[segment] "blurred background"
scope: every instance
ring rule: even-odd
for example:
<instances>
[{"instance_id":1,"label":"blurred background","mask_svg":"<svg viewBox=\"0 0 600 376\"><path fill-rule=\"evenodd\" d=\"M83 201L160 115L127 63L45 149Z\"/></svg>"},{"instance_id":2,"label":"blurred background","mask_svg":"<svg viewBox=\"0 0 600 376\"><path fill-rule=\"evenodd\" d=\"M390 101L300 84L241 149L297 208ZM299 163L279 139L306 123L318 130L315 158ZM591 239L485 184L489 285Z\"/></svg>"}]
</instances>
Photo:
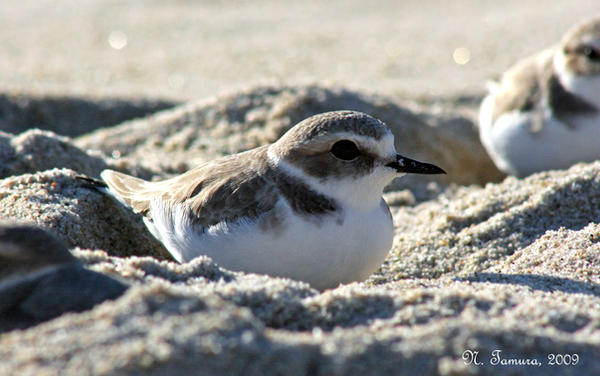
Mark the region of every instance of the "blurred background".
<instances>
[{"instance_id":1,"label":"blurred background","mask_svg":"<svg viewBox=\"0 0 600 376\"><path fill-rule=\"evenodd\" d=\"M388 95L415 98L451 97L483 94L486 79L496 77L517 60L555 43L571 25L600 11L599 0L488 0L357 1L293 1L101 0L3 0L0 4L0 90L7 92L28 92L79 95L161 98L180 101L200 98L264 83L336 83L351 88Z\"/></svg>"}]
</instances>

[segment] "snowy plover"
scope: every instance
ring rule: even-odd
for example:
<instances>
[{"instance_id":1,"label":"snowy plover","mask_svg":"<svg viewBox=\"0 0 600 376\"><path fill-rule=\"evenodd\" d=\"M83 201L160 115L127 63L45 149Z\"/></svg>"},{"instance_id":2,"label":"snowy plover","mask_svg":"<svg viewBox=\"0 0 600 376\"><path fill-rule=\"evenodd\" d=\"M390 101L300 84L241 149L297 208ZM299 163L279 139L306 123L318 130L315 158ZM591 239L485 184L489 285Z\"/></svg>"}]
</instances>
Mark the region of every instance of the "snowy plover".
<instances>
[{"instance_id":1,"label":"snowy plover","mask_svg":"<svg viewBox=\"0 0 600 376\"><path fill-rule=\"evenodd\" d=\"M27 327L58 316L66 312L78 312L89 309L108 299L115 299L127 289L126 285L108 276L85 269L79 260L72 255L64 244L46 231L32 226L10 223L0 223L0 332Z\"/></svg>"},{"instance_id":2,"label":"snowy plover","mask_svg":"<svg viewBox=\"0 0 600 376\"><path fill-rule=\"evenodd\" d=\"M600 157L600 16L576 25L566 33L559 45L543 51L518 63L504 74L500 82L493 85L488 96L482 101L479 117L480 137L484 146L498 167L509 174L524 176L541 170L566 168L577 162L592 161Z\"/></svg>"},{"instance_id":3,"label":"snowy plover","mask_svg":"<svg viewBox=\"0 0 600 376\"><path fill-rule=\"evenodd\" d=\"M3 222L0 226L0 289L11 282L40 275L67 264L77 264L78 260L71 255L64 244L43 230L32 226Z\"/></svg>"},{"instance_id":4,"label":"snowy plover","mask_svg":"<svg viewBox=\"0 0 600 376\"><path fill-rule=\"evenodd\" d=\"M313 116L294 126L275 143L205 163L179 176L164 181L149 182L107 169L101 175L113 195L136 211L146 215L145 223L154 236L162 242L177 261L186 262L200 255L208 255L220 265L228 269L286 277L307 282L317 289L331 288L341 283L364 280L380 266L392 246L393 226L390 211L382 196L383 188L396 177L404 173L436 174L445 173L439 167L409 159L396 153L393 135L384 123L365 114L351 111L338 111Z\"/></svg>"}]
</instances>

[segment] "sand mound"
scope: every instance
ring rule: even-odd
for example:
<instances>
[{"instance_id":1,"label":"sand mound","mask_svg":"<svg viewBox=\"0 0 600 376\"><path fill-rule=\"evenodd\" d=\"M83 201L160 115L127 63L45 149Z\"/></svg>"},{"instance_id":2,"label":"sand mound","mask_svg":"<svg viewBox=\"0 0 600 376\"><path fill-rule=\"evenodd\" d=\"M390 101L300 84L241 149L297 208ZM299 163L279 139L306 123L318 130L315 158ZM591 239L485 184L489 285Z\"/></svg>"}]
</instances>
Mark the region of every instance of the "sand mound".
<instances>
[{"instance_id":1,"label":"sand mound","mask_svg":"<svg viewBox=\"0 0 600 376\"><path fill-rule=\"evenodd\" d=\"M136 217L74 176L84 173L94 177L105 165L146 176L164 176L208 158L272 141L296 121L317 111L345 108L361 109L383 119L401 136L396 146L406 154L436 163L451 157L455 182L483 182L493 177L465 168L486 162L476 138L467 119L458 114L433 115L411 106L411 111L389 100L336 89L313 87L262 88L181 107L70 140L38 131L0 137L0 158L6 162L0 182L0 215L46 227L68 243L76 257L91 270L125 280L133 286L119 298L82 313L70 313L28 329L0 334L0 374L191 374L407 374L569 374L600 374L600 187L600 163L577 165L568 170L541 173L522 180L513 178L483 186L459 186L443 181L410 181L392 186L386 197L392 206L396 234L392 252L378 273L365 282L342 286L321 293L300 282L224 270L205 257L184 265L171 262ZM553 354L577 355L577 365L551 365ZM470 351L478 351L479 365L466 365ZM521 360L521 364L493 364L499 358ZM422 145L435 141L426 151Z\"/></svg>"},{"instance_id":2,"label":"sand mound","mask_svg":"<svg viewBox=\"0 0 600 376\"><path fill-rule=\"evenodd\" d=\"M101 150L105 154L133 160L149 169L170 172L182 172L199 163L219 155L231 154L273 142L295 124L312 115L324 112L343 109L362 111L384 121L394 133L398 152L407 156L440 165L449 175L434 180L464 184L481 183L498 180L503 176L495 167L480 144L477 132L469 119L459 114L445 114L436 112L436 117L432 116L432 109L423 108L409 103L397 103L380 96L363 94L336 87L299 86L295 87L259 87L166 110L144 119L134 120L112 128L102 129L76 139L75 144L83 149Z\"/></svg>"}]
</instances>

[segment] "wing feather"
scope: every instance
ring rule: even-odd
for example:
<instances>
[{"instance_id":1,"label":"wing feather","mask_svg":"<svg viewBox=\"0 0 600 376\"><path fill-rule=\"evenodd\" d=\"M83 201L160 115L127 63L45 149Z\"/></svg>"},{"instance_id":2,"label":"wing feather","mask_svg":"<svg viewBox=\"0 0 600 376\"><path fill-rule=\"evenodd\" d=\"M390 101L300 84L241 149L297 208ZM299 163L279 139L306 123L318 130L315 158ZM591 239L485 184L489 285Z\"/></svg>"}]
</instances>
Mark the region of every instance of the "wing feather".
<instances>
[{"instance_id":1,"label":"wing feather","mask_svg":"<svg viewBox=\"0 0 600 376\"><path fill-rule=\"evenodd\" d=\"M223 221L234 221L242 217L254 218L274 208L277 201L277 187L270 177L269 167L266 161L266 146L242 153L217 159L203 164L179 176L159 182L150 182L111 170L105 170L101 175L111 190L136 211L144 214L148 212L152 200L162 200L172 205L183 204L190 209L195 221L203 227L207 227Z\"/></svg>"}]
</instances>

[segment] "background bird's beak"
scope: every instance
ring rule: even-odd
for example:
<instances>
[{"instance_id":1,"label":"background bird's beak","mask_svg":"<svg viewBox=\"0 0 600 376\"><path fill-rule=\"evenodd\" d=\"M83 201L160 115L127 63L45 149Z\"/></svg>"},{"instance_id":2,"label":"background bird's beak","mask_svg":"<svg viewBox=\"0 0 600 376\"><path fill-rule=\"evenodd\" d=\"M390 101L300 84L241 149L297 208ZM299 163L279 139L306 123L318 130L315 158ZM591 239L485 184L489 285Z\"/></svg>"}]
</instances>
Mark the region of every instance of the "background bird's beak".
<instances>
[{"instance_id":1,"label":"background bird's beak","mask_svg":"<svg viewBox=\"0 0 600 376\"><path fill-rule=\"evenodd\" d=\"M444 170L432 164L421 162L408 158L402 156L397 154L396 157L396 161L386 164L387 167L395 168L398 173L405 173L428 174L447 174Z\"/></svg>"}]
</instances>

